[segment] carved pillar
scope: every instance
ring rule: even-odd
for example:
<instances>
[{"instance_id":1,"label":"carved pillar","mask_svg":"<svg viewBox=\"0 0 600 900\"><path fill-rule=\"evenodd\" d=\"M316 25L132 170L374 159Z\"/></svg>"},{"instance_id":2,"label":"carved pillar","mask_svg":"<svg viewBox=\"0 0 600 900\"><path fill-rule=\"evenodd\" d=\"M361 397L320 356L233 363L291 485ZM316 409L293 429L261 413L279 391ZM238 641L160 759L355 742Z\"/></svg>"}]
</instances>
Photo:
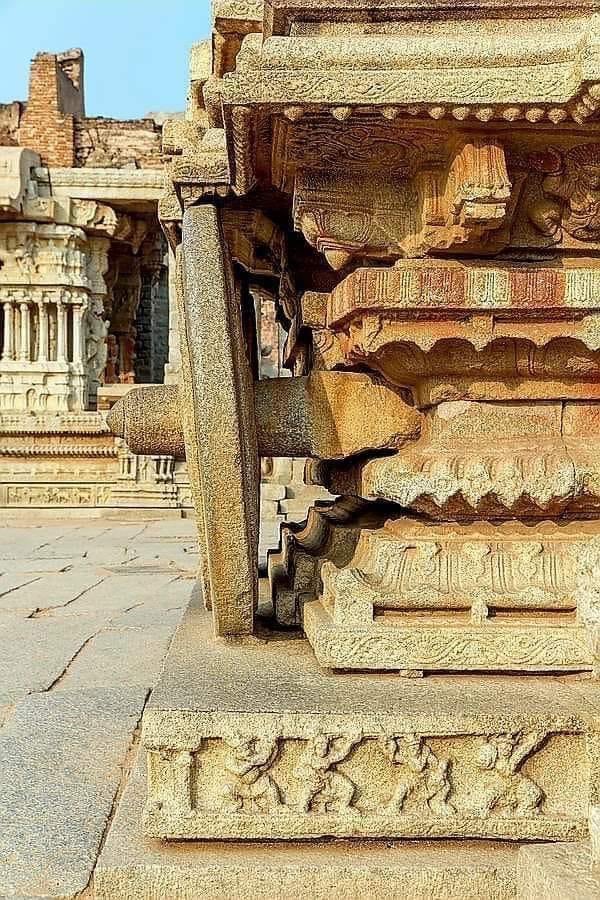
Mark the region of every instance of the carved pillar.
<instances>
[{"instance_id":1,"label":"carved pillar","mask_svg":"<svg viewBox=\"0 0 600 900\"><path fill-rule=\"evenodd\" d=\"M63 301L60 299L57 303L57 361L62 362L66 362L66 351L67 347L66 343L67 339L67 308Z\"/></svg>"},{"instance_id":2,"label":"carved pillar","mask_svg":"<svg viewBox=\"0 0 600 900\"><path fill-rule=\"evenodd\" d=\"M14 309L11 301L5 301L3 304L4 326L2 357L5 360L14 358Z\"/></svg>"},{"instance_id":3,"label":"carved pillar","mask_svg":"<svg viewBox=\"0 0 600 900\"><path fill-rule=\"evenodd\" d=\"M83 325L83 304L78 304L73 306L73 361L76 365L82 363L83 359L83 337L82 333Z\"/></svg>"},{"instance_id":4,"label":"carved pillar","mask_svg":"<svg viewBox=\"0 0 600 900\"><path fill-rule=\"evenodd\" d=\"M48 337L49 333L48 324L48 308L46 303L42 300L38 303L39 315L38 348L38 361L43 362L48 361Z\"/></svg>"},{"instance_id":5,"label":"carved pillar","mask_svg":"<svg viewBox=\"0 0 600 900\"><path fill-rule=\"evenodd\" d=\"M30 309L28 301L23 301L19 303L20 313L20 336L19 359L25 361L30 361Z\"/></svg>"}]
</instances>

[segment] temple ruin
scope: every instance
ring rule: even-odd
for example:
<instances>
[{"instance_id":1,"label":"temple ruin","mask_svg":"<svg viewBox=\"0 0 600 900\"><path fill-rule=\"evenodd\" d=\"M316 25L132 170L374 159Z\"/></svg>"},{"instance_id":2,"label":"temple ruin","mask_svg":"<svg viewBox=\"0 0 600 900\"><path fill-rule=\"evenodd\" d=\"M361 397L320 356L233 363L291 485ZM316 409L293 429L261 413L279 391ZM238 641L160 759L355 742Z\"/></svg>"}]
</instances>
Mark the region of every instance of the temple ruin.
<instances>
[{"instance_id":1,"label":"temple ruin","mask_svg":"<svg viewBox=\"0 0 600 900\"><path fill-rule=\"evenodd\" d=\"M158 210L175 259L182 375L178 384L134 389L112 408L109 424L133 451L186 457L202 549L201 594L189 606L143 718L144 765L124 795L95 874L98 897L153 896L496 898L597 897L600 893L600 773L598 452L600 184L600 19L592 0L236 0L215 2L212 39L197 48L188 116L165 126L169 186ZM304 524L286 527L281 552L271 559L271 606L260 590L257 561L261 458L309 456L308 478L338 498L312 507ZM292 377L259 380L253 295L269 296L288 332L283 355Z\"/></svg>"},{"instance_id":2,"label":"temple ruin","mask_svg":"<svg viewBox=\"0 0 600 900\"><path fill-rule=\"evenodd\" d=\"M0 508L13 512L34 507L44 510L105 511L110 509L187 511L192 504L185 464L166 454L135 455L110 434L104 419L112 404L136 383L176 383L179 376L179 342L174 294L174 260L158 221L158 204L164 190L164 160L169 151L168 126L164 153L162 119L122 120L86 116L84 98L84 58L81 49L59 54L39 53L31 63L28 101L0 105ZM303 487L303 460L263 460L261 563L265 566L267 549L278 545L280 525L295 514L301 519L309 499L317 493ZM283 373L282 334L273 299L256 290L258 352L263 378ZM198 64L198 47L191 56L192 75Z\"/></svg>"}]
</instances>

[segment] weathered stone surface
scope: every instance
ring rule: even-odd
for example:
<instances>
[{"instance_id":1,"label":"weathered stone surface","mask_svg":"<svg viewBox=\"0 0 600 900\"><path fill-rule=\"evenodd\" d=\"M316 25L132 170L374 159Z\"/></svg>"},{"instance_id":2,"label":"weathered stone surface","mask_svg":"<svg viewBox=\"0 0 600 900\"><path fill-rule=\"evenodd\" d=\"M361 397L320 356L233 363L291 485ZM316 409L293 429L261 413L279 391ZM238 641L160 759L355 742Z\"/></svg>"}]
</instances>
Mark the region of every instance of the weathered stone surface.
<instances>
[{"instance_id":1,"label":"weathered stone surface","mask_svg":"<svg viewBox=\"0 0 600 900\"><path fill-rule=\"evenodd\" d=\"M42 562L48 555L48 546L52 544L55 548L57 543L63 536L73 533L74 527L60 523L50 524L46 523L41 526L34 526L29 522L27 527L14 531L3 525L2 536L2 543L0 549L0 556L3 571L7 561L16 560L20 566L23 559L28 567L24 571L31 571L27 560L30 560L31 566L40 565L39 569L33 571L45 571ZM56 553L53 548L54 557L64 559L63 553Z\"/></svg>"},{"instance_id":2,"label":"weathered stone surface","mask_svg":"<svg viewBox=\"0 0 600 900\"><path fill-rule=\"evenodd\" d=\"M288 841L273 860L293 858L297 838L311 841L318 860L314 894L371 890L343 864L331 889L340 843L326 866L319 859L322 837L362 839L434 839L490 840L562 842L556 847L524 847L513 893L566 894L570 865L579 871L573 891L590 892L600 793L600 706L594 678L600 669L600 469L597 450L600 416L599 198L600 33L593 3L486 0L466 3L271 0L266 4L217 4L210 52L195 66L185 123L167 128L168 190L161 210L178 271L178 315L182 339L180 389L152 392L153 438L169 430L168 452L181 453L183 433L201 536L201 582L209 616L195 596L143 721L143 739L148 759L148 791L144 816L149 835L171 839ZM276 619L257 617L258 456L311 456L310 479L342 496L337 502L311 511L305 527L288 526L283 553L273 564ZM210 863L219 848L167 850L153 883L149 863L108 866L106 891L202 891L203 882L181 880L178 852ZM264 301L289 333L283 347L254 326ZM278 360L280 350L293 378L260 383L259 352ZM461 876L421 884L415 866L414 889L452 897ZM126 400L114 415L121 435L147 427L125 419ZM265 882L285 896L291 887L276 874ZM219 868L219 885L236 894L238 884ZM270 506L272 524L284 508ZM483 897L499 886L478 886Z\"/></svg>"},{"instance_id":3,"label":"weathered stone surface","mask_svg":"<svg viewBox=\"0 0 600 900\"><path fill-rule=\"evenodd\" d=\"M365 375L354 373L318 372L307 378L270 378L255 384L255 414L257 429L257 449L261 456L285 457L306 456L335 459L395 448L417 437L422 419L417 411L404 402L399 394ZM185 454L180 408L180 393L175 385L139 387L131 391L111 410L107 420L114 433L125 439L130 449L137 453L167 453L182 459Z\"/></svg>"},{"instance_id":4,"label":"weathered stone surface","mask_svg":"<svg viewBox=\"0 0 600 900\"><path fill-rule=\"evenodd\" d=\"M104 630L85 646L71 664L61 681L59 686L61 691L69 691L92 687L139 685L151 688L157 680L176 622L172 621L159 625L147 624L141 628L132 627L108 628Z\"/></svg>"},{"instance_id":5,"label":"weathered stone surface","mask_svg":"<svg viewBox=\"0 0 600 900\"><path fill-rule=\"evenodd\" d=\"M149 690L158 676L162 659L194 582L170 568L170 549L192 544L193 522L134 524L83 520L78 528L67 528L62 521L41 529L27 523L3 526L3 548L17 547L21 537L26 552L44 554L42 559L2 560L3 568L10 561L14 585L37 576L26 572L31 562L36 563L39 580L46 584L45 606L32 618L25 618L26 609L0 611L0 840L0 896L74 898L86 887L91 875L116 792L129 765L127 753ZM113 551L129 548L134 559L141 544L155 553L151 569L134 570L116 564ZM98 571L105 578L106 590L90 591L69 603L80 579L83 586ZM70 556L69 572L51 575L55 554ZM95 547L96 565L89 565L85 547ZM103 549L107 567L101 566ZM38 596L28 598L38 606ZM26 573L19 575L19 563Z\"/></svg>"},{"instance_id":6,"label":"weathered stone surface","mask_svg":"<svg viewBox=\"0 0 600 900\"><path fill-rule=\"evenodd\" d=\"M78 600L103 582L106 573L92 569L75 569L64 573L44 575L23 586L4 594L0 594L0 609L6 610L10 609L27 611L30 613L57 607L65 607ZM0 579L0 592L2 589L2 579Z\"/></svg>"},{"instance_id":7,"label":"weathered stone surface","mask_svg":"<svg viewBox=\"0 0 600 900\"><path fill-rule=\"evenodd\" d=\"M197 509L207 597L213 611L216 632L220 634L246 634L252 632L257 596L257 578L259 466L254 418L252 377L230 257L224 243L220 212L213 205L188 209L183 226L186 237L181 253L181 274L183 289L179 294L182 345L184 430L188 465ZM199 334L211 335L208 341L196 341L193 336Z\"/></svg>"},{"instance_id":8,"label":"weathered stone surface","mask_svg":"<svg viewBox=\"0 0 600 900\"><path fill-rule=\"evenodd\" d=\"M145 701L146 687L127 687L34 695L18 704L11 719L0 732L0 753L3 761L0 782L0 892L3 896L63 898L74 898L87 887L121 776L121 768Z\"/></svg>"},{"instance_id":9,"label":"weathered stone surface","mask_svg":"<svg viewBox=\"0 0 600 900\"><path fill-rule=\"evenodd\" d=\"M145 819L150 833L161 837L280 838L335 836L571 838L585 835L588 799L596 788L596 774L590 775L587 742L597 732L599 708L586 695L555 679L433 678L427 680L369 675L341 675L320 671L305 643L297 638L261 634L246 643L214 641L210 636L210 618L196 601L191 604L169 652L165 669L143 717L143 740L149 758L149 790ZM569 758L568 778L564 768L564 758Z\"/></svg>"},{"instance_id":10,"label":"weathered stone surface","mask_svg":"<svg viewBox=\"0 0 600 900\"><path fill-rule=\"evenodd\" d=\"M389 900L424 900L441 896L446 900L481 900L484 896L498 900L512 900L516 895L517 846L499 842L364 842L350 841L300 843L162 842L143 836L139 826L144 794L143 770L140 766L128 786L113 821L94 875L94 890L97 900L139 900L151 896L189 900L205 895L218 900L229 898L289 898L302 894L318 900L343 900L363 894Z\"/></svg>"},{"instance_id":11,"label":"weathered stone surface","mask_svg":"<svg viewBox=\"0 0 600 900\"><path fill-rule=\"evenodd\" d=\"M13 703L30 693L46 690L59 679L71 661L81 649L102 627L102 618L97 614L76 621L71 617L59 619L41 618L12 619L0 621L0 703Z\"/></svg>"},{"instance_id":12,"label":"weathered stone surface","mask_svg":"<svg viewBox=\"0 0 600 900\"><path fill-rule=\"evenodd\" d=\"M588 843L560 844L537 846L525 846L520 849L518 863L518 900L545 900L549 897L569 898L569 900L596 900L600 894L600 879L591 870L591 856Z\"/></svg>"},{"instance_id":13,"label":"weathered stone surface","mask_svg":"<svg viewBox=\"0 0 600 900\"><path fill-rule=\"evenodd\" d=\"M121 566L116 575L104 573L104 578L94 586L67 605L57 608L55 613L56 617L98 613L108 615L121 613L145 601L152 603L168 591L169 586L176 576L176 572L170 573L162 560L154 560L154 571L145 572L143 567L128 574L127 566Z\"/></svg>"},{"instance_id":14,"label":"weathered stone surface","mask_svg":"<svg viewBox=\"0 0 600 900\"><path fill-rule=\"evenodd\" d=\"M591 866L597 875L600 871L600 808L597 804L590 807L590 816L589 820L590 834Z\"/></svg>"}]
</instances>

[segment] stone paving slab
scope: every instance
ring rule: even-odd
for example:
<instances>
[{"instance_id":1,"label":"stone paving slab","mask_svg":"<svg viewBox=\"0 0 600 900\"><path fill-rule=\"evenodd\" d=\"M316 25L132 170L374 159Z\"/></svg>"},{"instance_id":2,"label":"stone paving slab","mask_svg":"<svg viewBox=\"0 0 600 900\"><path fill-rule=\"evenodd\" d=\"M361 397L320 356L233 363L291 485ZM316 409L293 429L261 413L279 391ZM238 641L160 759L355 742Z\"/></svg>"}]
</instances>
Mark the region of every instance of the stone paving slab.
<instances>
[{"instance_id":1,"label":"stone paving slab","mask_svg":"<svg viewBox=\"0 0 600 900\"><path fill-rule=\"evenodd\" d=\"M29 615L35 612L60 607L65 607L72 603L96 586L100 585L106 576L101 570L74 568L63 573L47 574L31 580L22 586L0 595L0 610L23 610ZM2 588L2 581L0 577L0 592Z\"/></svg>"},{"instance_id":2,"label":"stone paving slab","mask_svg":"<svg viewBox=\"0 0 600 900\"><path fill-rule=\"evenodd\" d=\"M39 574L20 572L3 572L0 575L0 608L4 606L3 599L8 595L27 585L30 585L42 576Z\"/></svg>"},{"instance_id":3,"label":"stone paving slab","mask_svg":"<svg viewBox=\"0 0 600 900\"><path fill-rule=\"evenodd\" d=\"M81 648L99 629L102 623L98 616L89 616L79 620L71 618L10 619L0 621L0 704L15 703L30 693L48 690L60 677Z\"/></svg>"},{"instance_id":4,"label":"stone paving slab","mask_svg":"<svg viewBox=\"0 0 600 900\"><path fill-rule=\"evenodd\" d=\"M156 572L128 574L126 568L121 568L120 574L108 574L95 585L68 604L56 609L56 617L69 617L95 613L105 613L109 617L115 613L119 613L139 603L154 604L176 577L176 573L160 571Z\"/></svg>"},{"instance_id":5,"label":"stone paving slab","mask_svg":"<svg viewBox=\"0 0 600 900\"><path fill-rule=\"evenodd\" d=\"M42 522L32 517L0 526L0 900L6 897L60 899L89 896L87 887L128 756L150 687L156 680L173 633L192 593L197 562L194 521L140 522L102 519Z\"/></svg>"},{"instance_id":6,"label":"stone paving slab","mask_svg":"<svg viewBox=\"0 0 600 900\"><path fill-rule=\"evenodd\" d=\"M134 603L111 617L110 622L111 627L145 627L163 624L168 624L174 627L178 624L189 602L194 586L194 580L180 577L172 581L154 597L153 602L141 601Z\"/></svg>"},{"instance_id":7,"label":"stone paving slab","mask_svg":"<svg viewBox=\"0 0 600 900\"><path fill-rule=\"evenodd\" d=\"M169 544L162 549L159 542L154 543L145 543L136 546L137 555L124 565L137 567L156 565L157 560L162 559L167 567L179 570L186 570L195 571L198 567L198 556L194 544Z\"/></svg>"},{"instance_id":8,"label":"stone paving slab","mask_svg":"<svg viewBox=\"0 0 600 900\"><path fill-rule=\"evenodd\" d=\"M167 624L140 628L105 629L84 646L57 687L58 690L70 690L98 686L141 685L149 688L154 685L158 677L171 640L174 624Z\"/></svg>"},{"instance_id":9,"label":"stone paving slab","mask_svg":"<svg viewBox=\"0 0 600 900\"><path fill-rule=\"evenodd\" d=\"M68 571L73 568L73 560L70 558L65 559L59 558L46 558L40 559L24 557L0 560L0 570L3 575L14 575L34 578L44 574L53 574Z\"/></svg>"},{"instance_id":10,"label":"stone paving slab","mask_svg":"<svg viewBox=\"0 0 600 900\"><path fill-rule=\"evenodd\" d=\"M2 761L2 780L0 786L0 895L62 898L73 897L87 886L120 780L121 770L146 698L146 687L127 687L34 695L18 704L10 721L0 732L0 757Z\"/></svg>"},{"instance_id":11,"label":"stone paving slab","mask_svg":"<svg viewBox=\"0 0 600 900\"><path fill-rule=\"evenodd\" d=\"M33 525L17 527L6 525L0 530L0 561L9 560L20 560L26 557L44 554L48 546L74 530L73 526L57 525ZM57 552L56 557L60 556Z\"/></svg>"}]
</instances>

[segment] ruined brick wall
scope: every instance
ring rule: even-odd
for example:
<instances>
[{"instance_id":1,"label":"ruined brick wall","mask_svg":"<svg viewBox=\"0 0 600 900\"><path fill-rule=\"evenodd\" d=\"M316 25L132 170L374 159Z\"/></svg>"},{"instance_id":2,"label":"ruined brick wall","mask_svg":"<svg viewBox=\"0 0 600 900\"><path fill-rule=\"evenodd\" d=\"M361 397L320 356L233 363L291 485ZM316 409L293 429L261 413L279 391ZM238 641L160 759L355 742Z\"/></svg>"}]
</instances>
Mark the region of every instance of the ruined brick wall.
<instances>
[{"instance_id":1,"label":"ruined brick wall","mask_svg":"<svg viewBox=\"0 0 600 900\"><path fill-rule=\"evenodd\" d=\"M17 146L19 143L19 133L20 123L24 108L23 104L15 100L14 102L6 104L0 104L0 146Z\"/></svg>"},{"instance_id":2,"label":"ruined brick wall","mask_svg":"<svg viewBox=\"0 0 600 900\"><path fill-rule=\"evenodd\" d=\"M161 128L151 119L144 119L123 121L99 117L87 117L75 120L75 164L79 166L103 166L114 167L135 166L141 168L158 168L162 167L161 138Z\"/></svg>"},{"instance_id":3,"label":"ruined brick wall","mask_svg":"<svg viewBox=\"0 0 600 900\"><path fill-rule=\"evenodd\" d=\"M117 168L128 167L161 169L163 162L161 143L162 127L151 118L124 121L110 118L85 116L84 101L84 59L81 50L70 50L60 54L38 53L32 61L30 70L29 97L26 104L17 102L0 106L0 145L18 145L37 151L45 165L66 167L83 166Z\"/></svg>"},{"instance_id":4,"label":"ruined brick wall","mask_svg":"<svg viewBox=\"0 0 600 900\"><path fill-rule=\"evenodd\" d=\"M44 164L69 167L75 165L74 138L74 119L76 115L83 116L84 112L82 82L74 83L71 78L82 77L82 59L79 68L76 64L77 56L82 56L80 51L70 51L64 54L38 53L31 63L28 102L21 121L19 140L21 145L39 153Z\"/></svg>"}]
</instances>

